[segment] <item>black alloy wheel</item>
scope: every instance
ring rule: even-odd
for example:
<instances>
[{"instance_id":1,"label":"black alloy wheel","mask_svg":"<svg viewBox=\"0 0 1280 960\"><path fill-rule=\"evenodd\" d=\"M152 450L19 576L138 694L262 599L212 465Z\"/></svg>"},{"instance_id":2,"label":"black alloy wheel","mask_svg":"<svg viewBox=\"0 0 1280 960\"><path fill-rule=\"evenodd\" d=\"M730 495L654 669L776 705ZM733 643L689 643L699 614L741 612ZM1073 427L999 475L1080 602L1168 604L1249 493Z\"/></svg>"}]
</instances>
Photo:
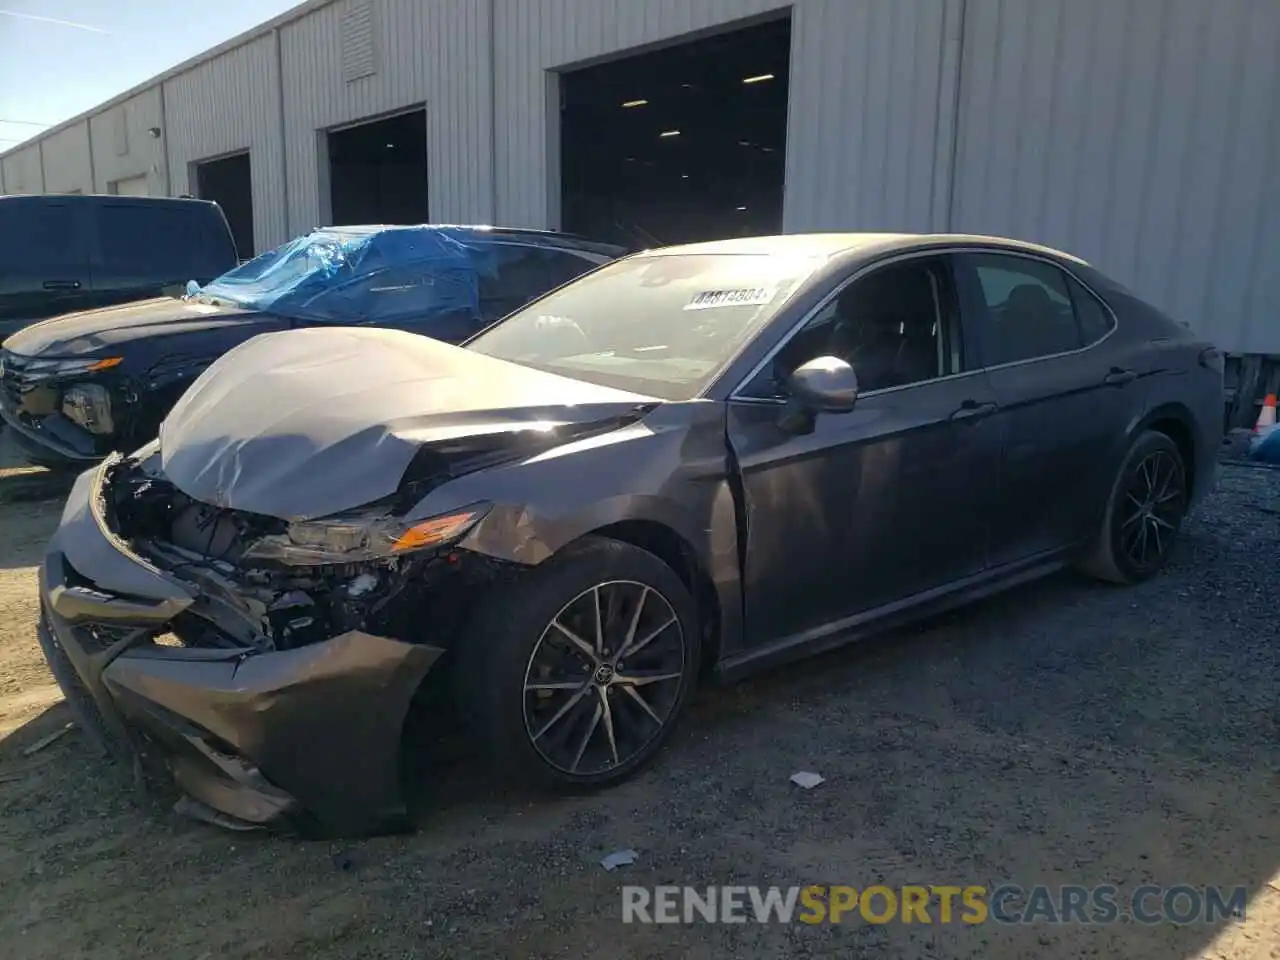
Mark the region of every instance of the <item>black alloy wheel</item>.
<instances>
[{"instance_id":1,"label":"black alloy wheel","mask_svg":"<svg viewBox=\"0 0 1280 960\"><path fill-rule=\"evenodd\" d=\"M671 603L658 589L636 581L614 580L597 583L570 600L547 625L529 657L524 680L524 727L532 745L547 764L569 776L595 776L629 764L665 727L679 698L688 654L683 629Z\"/></svg>"},{"instance_id":2,"label":"black alloy wheel","mask_svg":"<svg viewBox=\"0 0 1280 960\"><path fill-rule=\"evenodd\" d=\"M634 544L590 535L486 595L459 644L452 674L463 718L488 752L498 775L520 783L560 789L592 788L623 780L652 759L676 724L696 680L701 662L699 609L685 583L665 561Z\"/></svg>"},{"instance_id":3,"label":"black alloy wheel","mask_svg":"<svg viewBox=\"0 0 1280 960\"><path fill-rule=\"evenodd\" d=\"M1182 464L1166 450L1156 450L1143 457L1131 474L1120 509L1120 548L1134 570L1142 572L1155 569L1162 565L1178 533L1186 507L1186 492Z\"/></svg>"},{"instance_id":4,"label":"black alloy wheel","mask_svg":"<svg viewBox=\"0 0 1280 960\"><path fill-rule=\"evenodd\" d=\"M1090 553L1078 563L1083 572L1100 579L1122 584L1136 584L1154 576L1168 561L1189 506L1190 498L1186 465L1180 450L1170 437L1157 431L1144 431L1132 444L1113 484L1103 519Z\"/></svg>"}]
</instances>

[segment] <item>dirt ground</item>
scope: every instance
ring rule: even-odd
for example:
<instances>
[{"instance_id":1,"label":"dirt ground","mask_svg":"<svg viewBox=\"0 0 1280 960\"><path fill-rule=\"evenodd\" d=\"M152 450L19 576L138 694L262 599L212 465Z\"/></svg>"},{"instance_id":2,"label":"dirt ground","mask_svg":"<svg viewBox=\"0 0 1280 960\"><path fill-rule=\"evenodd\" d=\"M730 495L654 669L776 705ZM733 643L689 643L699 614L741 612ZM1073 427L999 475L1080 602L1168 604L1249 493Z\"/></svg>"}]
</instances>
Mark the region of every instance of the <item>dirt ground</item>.
<instances>
[{"instance_id":1,"label":"dirt ground","mask_svg":"<svg viewBox=\"0 0 1280 960\"><path fill-rule=\"evenodd\" d=\"M924 627L841 651L726 690L704 692L657 766L618 789L586 797L550 800L498 792L462 748L419 787L417 834L346 845L227 833L178 818L159 802L135 801L107 762L94 758L78 730L29 755L26 750L69 721L34 641L34 564L60 510L56 501L0 504L0 952L14 958L231 956L272 958L901 956L917 958L1280 958L1280 746L1276 560L1280 555L1280 472L1233 468L1188 529L1173 567L1156 581L1132 590L1103 588L1065 576L1032 585ZM1248 886L1247 918L1224 925L869 925L623 925L620 888L622 884L1021 884ZM635 864L606 873L599 858L622 847L638 851ZM823 773L827 782L805 792L787 781L799 769Z\"/></svg>"}]
</instances>

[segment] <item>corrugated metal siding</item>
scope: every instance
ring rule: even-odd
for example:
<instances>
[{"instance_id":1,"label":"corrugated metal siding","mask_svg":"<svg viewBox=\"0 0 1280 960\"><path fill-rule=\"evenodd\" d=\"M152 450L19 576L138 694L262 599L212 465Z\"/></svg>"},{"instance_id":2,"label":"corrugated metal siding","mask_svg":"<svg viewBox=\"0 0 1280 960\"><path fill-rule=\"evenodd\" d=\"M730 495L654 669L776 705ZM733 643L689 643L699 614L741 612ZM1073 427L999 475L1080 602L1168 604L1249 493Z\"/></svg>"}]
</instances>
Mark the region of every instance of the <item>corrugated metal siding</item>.
<instances>
[{"instance_id":1,"label":"corrugated metal siding","mask_svg":"<svg viewBox=\"0 0 1280 960\"><path fill-rule=\"evenodd\" d=\"M60 131L44 140L42 148L44 165L45 191L51 193L66 193L76 191L83 193L93 193L93 177L91 171L87 123L81 123Z\"/></svg>"},{"instance_id":2,"label":"corrugated metal siding","mask_svg":"<svg viewBox=\"0 0 1280 960\"><path fill-rule=\"evenodd\" d=\"M102 113L91 117L89 121L94 150L95 191L101 193L109 192L109 185L117 181L138 176L146 176L150 195L164 195L166 191L165 168L165 151L163 139L150 136L149 128L163 128L160 87L157 85Z\"/></svg>"},{"instance_id":3,"label":"corrugated metal siding","mask_svg":"<svg viewBox=\"0 0 1280 960\"><path fill-rule=\"evenodd\" d=\"M1079 254L1232 351L1280 352L1280 179L1280 5L1266 0L1170 0L1155 7L1141 0L968 0L953 227L958 230L1016 236L1063 248Z\"/></svg>"},{"instance_id":4,"label":"corrugated metal siding","mask_svg":"<svg viewBox=\"0 0 1280 960\"><path fill-rule=\"evenodd\" d=\"M655 43L767 11L786 8L788 4L774 0L495 0L494 49L495 117L496 219L507 225L541 227L559 225L558 180L554 174L558 149L558 114L550 107L558 102L547 71Z\"/></svg>"},{"instance_id":5,"label":"corrugated metal siding","mask_svg":"<svg viewBox=\"0 0 1280 960\"><path fill-rule=\"evenodd\" d=\"M836 230L934 231L943 228L945 199L941 194L950 157L950 105L953 101L961 6L953 0L884 3L880 0L798 0L793 17L784 227L789 231Z\"/></svg>"},{"instance_id":6,"label":"corrugated metal siding","mask_svg":"<svg viewBox=\"0 0 1280 960\"><path fill-rule=\"evenodd\" d=\"M1079 253L1232 351L1280 351L1280 176L1280 3L1268 0L802 0L370 0L337 0L279 28L279 51L269 33L164 82L165 110L157 87L90 119L97 186L144 171L162 193L167 150L171 193L191 192L190 163L247 148L251 151L257 245L264 249L327 218L325 129L426 103L431 217L438 221L493 221L541 227L558 223L558 118L553 71L678 38L772 11L794 9L785 229L946 229L1020 236ZM89 153L80 124L44 140L45 176L34 144L0 157L5 191L84 188ZM166 144L145 134L167 114Z\"/></svg>"},{"instance_id":7,"label":"corrugated metal siding","mask_svg":"<svg viewBox=\"0 0 1280 960\"><path fill-rule=\"evenodd\" d=\"M425 104L427 115L427 170L431 219L438 222L487 222L493 219L491 180L491 92L489 4L486 0L434 0L430 4L403 0L373 0L372 25L374 74L348 81L344 75L343 24L350 11L364 4L345 0L311 14L282 29L291 229L297 233L319 224L329 216L324 130Z\"/></svg>"},{"instance_id":8,"label":"corrugated metal siding","mask_svg":"<svg viewBox=\"0 0 1280 960\"><path fill-rule=\"evenodd\" d=\"M165 111L168 123L167 144L172 194L195 193L193 163L246 149L250 151L254 219L255 247L263 251L288 239L285 205L284 154L281 133L279 79L274 35L266 35L164 83Z\"/></svg>"},{"instance_id":9,"label":"corrugated metal siding","mask_svg":"<svg viewBox=\"0 0 1280 960\"><path fill-rule=\"evenodd\" d=\"M43 189L39 150L38 144L33 144L8 153L2 159L4 170L4 188L6 193L15 195L20 194L40 194Z\"/></svg>"}]
</instances>

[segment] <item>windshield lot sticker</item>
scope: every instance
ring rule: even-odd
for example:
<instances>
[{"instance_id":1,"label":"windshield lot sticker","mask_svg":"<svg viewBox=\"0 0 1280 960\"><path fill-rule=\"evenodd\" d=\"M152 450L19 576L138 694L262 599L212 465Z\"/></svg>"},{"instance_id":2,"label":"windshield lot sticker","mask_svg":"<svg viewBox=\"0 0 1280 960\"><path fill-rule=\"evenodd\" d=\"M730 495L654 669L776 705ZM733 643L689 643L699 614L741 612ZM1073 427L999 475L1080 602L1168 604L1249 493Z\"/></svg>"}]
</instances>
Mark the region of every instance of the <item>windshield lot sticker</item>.
<instances>
[{"instance_id":1,"label":"windshield lot sticker","mask_svg":"<svg viewBox=\"0 0 1280 960\"><path fill-rule=\"evenodd\" d=\"M686 310L697 310L736 306L763 305L770 303L776 294L776 288L768 287L758 287L754 288L726 289L699 292L682 308Z\"/></svg>"}]
</instances>

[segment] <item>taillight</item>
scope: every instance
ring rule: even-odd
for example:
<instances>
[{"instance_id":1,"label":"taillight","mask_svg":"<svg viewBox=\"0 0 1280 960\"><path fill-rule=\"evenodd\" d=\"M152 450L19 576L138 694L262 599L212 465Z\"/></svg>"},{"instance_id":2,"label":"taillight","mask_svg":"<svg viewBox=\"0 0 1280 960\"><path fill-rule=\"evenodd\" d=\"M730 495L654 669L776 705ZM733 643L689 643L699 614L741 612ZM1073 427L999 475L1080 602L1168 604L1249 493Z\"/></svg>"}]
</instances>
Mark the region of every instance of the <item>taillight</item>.
<instances>
[{"instance_id":1,"label":"taillight","mask_svg":"<svg viewBox=\"0 0 1280 960\"><path fill-rule=\"evenodd\" d=\"M1200 365L1219 374L1224 373L1224 356L1222 352L1215 348L1211 347L1203 350L1199 355L1199 361Z\"/></svg>"}]
</instances>

